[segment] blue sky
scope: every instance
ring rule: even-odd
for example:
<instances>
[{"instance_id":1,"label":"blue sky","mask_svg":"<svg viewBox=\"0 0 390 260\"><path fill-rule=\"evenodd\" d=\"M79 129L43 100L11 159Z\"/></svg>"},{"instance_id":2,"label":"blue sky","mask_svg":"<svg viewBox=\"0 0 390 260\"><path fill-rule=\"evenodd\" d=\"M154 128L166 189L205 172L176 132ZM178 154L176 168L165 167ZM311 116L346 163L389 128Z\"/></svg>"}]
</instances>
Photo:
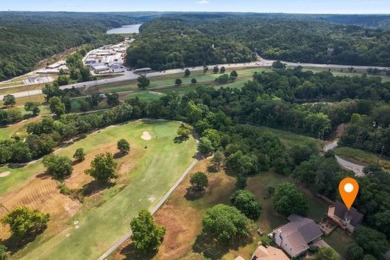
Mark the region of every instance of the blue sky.
<instances>
[{"instance_id":1,"label":"blue sky","mask_svg":"<svg viewBox=\"0 0 390 260\"><path fill-rule=\"evenodd\" d=\"M0 10L5 11L9 10L24 11L94 11L98 12L109 11L210 11L265 12L302 13L322 13L369 14L390 14L390 0L136 0L138 1L130 0L0 0Z\"/></svg>"}]
</instances>

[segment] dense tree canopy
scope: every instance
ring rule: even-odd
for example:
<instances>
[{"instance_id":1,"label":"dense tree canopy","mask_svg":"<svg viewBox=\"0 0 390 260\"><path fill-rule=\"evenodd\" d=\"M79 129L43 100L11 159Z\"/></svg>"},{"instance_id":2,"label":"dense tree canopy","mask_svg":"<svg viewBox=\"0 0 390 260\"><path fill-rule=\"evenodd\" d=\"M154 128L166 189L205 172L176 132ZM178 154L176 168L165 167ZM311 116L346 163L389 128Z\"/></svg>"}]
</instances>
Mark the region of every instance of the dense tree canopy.
<instances>
[{"instance_id":1,"label":"dense tree canopy","mask_svg":"<svg viewBox=\"0 0 390 260\"><path fill-rule=\"evenodd\" d=\"M275 193L272 198L276 212L285 216L292 215L290 214L306 215L308 208L307 200L304 195L304 194L299 191L296 186L290 183L284 183L277 186Z\"/></svg>"},{"instance_id":2,"label":"dense tree canopy","mask_svg":"<svg viewBox=\"0 0 390 260\"><path fill-rule=\"evenodd\" d=\"M47 172L51 175L56 179L62 180L67 177L71 175L72 171L73 171L72 162L68 157L64 156L59 156L52 154L51 155L45 156L43 160L43 165L47 168Z\"/></svg>"},{"instance_id":3,"label":"dense tree canopy","mask_svg":"<svg viewBox=\"0 0 390 260\"><path fill-rule=\"evenodd\" d=\"M96 155L95 159L91 162L91 168L87 170L86 169L86 173L90 175L98 181L101 182L109 182L109 181L118 177L116 171L117 164L114 160L113 155L110 153L106 153L104 154L100 154Z\"/></svg>"},{"instance_id":4,"label":"dense tree canopy","mask_svg":"<svg viewBox=\"0 0 390 260\"><path fill-rule=\"evenodd\" d=\"M377 231L373 229L366 227L359 227L354 230L353 237L354 238L356 243L362 248L363 248L365 254L371 254L378 257L385 253L388 249L389 244L384 234Z\"/></svg>"},{"instance_id":5,"label":"dense tree canopy","mask_svg":"<svg viewBox=\"0 0 390 260\"><path fill-rule=\"evenodd\" d=\"M208 209L203 219L203 234L211 236L223 243L231 243L234 239L242 237L248 237L250 233L250 222L239 210L234 207L229 206L220 204Z\"/></svg>"},{"instance_id":6,"label":"dense tree canopy","mask_svg":"<svg viewBox=\"0 0 390 260\"><path fill-rule=\"evenodd\" d=\"M190 177L191 188L196 191L202 191L206 189L208 185L208 178L206 174L202 172L198 172L193 175Z\"/></svg>"},{"instance_id":7,"label":"dense tree canopy","mask_svg":"<svg viewBox=\"0 0 390 260\"><path fill-rule=\"evenodd\" d=\"M254 194L249 191L245 190L239 190L233 194L230 200L231 200L232 205L236 207L238 209L247 217L255 221L260 217L262 208L256 197L255 198Z\"/></svg>"},{"instance_id":8,"label":"dense tree canopy","mask_svg":"<svg viewBox=\"0 0 390 260\"><path fill-rule=\"evenodd\" d=\"M34 238L46 229L49 218L50 220L49 214L42 213L37 210L31 210L26 207L18 208L11 212L2 219L2 224L9 224L12 235L17 239L22 240L29 240Z\"/></svg>"},{"instance_id":9,"label":"dense tree canopy","mask_svg":"<svg viewBox=\"0 0 390 260\"><path fill-rule=\"evenodd\" d=\"M152 215L146 210L141 210L137 218L133 219L131 222L131 228L133 233L132 238L132 244L139 250L146 253L147 252L154 251L158 249L162 242L166 231L165 227L158 226L154 223Z\"/></svg>"}]
</instances>

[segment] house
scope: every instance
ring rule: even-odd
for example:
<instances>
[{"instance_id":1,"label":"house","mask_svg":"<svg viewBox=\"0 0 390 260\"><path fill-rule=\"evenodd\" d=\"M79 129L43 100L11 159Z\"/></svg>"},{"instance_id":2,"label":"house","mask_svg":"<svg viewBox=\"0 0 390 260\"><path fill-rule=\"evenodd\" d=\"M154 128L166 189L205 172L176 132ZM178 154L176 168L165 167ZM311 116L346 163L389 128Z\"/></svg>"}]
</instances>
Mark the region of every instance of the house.
<instances>
[{"instance_id":1,"label":"house","mask_svg":"<svg viewBox=\"0 0 390 260\"><path fill-rule=\"evenodd\" d=\"M356 227L361 224L364 217L364 215L359 212L354 208L349 209L342 202L338 201L336 201L333 205L329 206L328 211L328 217L338 225L345 230L349 231L352 234L355 228Z\"/></svg>"},{"instance_id":2,"label":"house","mask_svg":"<svg viewBox=\"0 0 390 260\"><path fill-rule=\"evenodd\" d=\"M288 216L289 223L276 229L273 231L275 243L285 251L288 255L292 257L296 257L301 255L305 253L309 248L309 244L319 239L323 234L319 226L311 219L295 215Z\"/></svg>"},{"instance_id":3,"label":"house","mask_svg":"<svg viewBox=\"0 0 390 260\"><path fill-rule=\"evenodd\" d=\"M252 257L251 260L259 260L257 259L266 260L289 260L290 258L281 250L275 247L270 246L266 247L265 247L261 245L257 248Z\"/></svg>"}]
</instances>

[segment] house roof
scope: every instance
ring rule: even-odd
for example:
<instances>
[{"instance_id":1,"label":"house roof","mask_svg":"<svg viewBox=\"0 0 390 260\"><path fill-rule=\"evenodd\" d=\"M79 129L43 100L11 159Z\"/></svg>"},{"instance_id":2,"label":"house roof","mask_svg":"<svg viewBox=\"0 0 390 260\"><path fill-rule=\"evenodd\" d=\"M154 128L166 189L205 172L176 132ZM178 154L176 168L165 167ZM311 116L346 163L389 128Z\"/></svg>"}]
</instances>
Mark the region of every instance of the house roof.
<instances>
[{"instance_id":1,"label":"house roof","mask_svg":"<svg viewBox=\"0 0 390 260\"><path fill-rule=\"evenodd\" d=\"M311 219L295 215L291 215L288 219L291 222L287 224L274 231L276 233L280 233L283 238L284 239L288 240L291 246L291 250L287 252L290 256L295 256L305 251L310 247L307 245L323 235L323 233L318 225Z\"/></svg>"},{"instance_id":2,"label":"house roof","mask_svg":"<svg viewBox=\"0 0 390 260\"><path fill-rule=\"evenodd\" d=\"M270 246L267 247L267 248L263 246L259 246L254 253L252 257L252 260L254 259L269 260L289 260L290 258L286 256L286 254L281 250L277 248Z\"/></svg>"},{"instance_id":3,"label":"house roof","mask_svg":"<svg viewBox=\"0 0 390 260\"><path fill-rule=\"evenodd\" d=\"M361 224L363 219L364 215L359 212L354 208L351 208L349 211L348 208L343 203L337 200L335 203L335 215L340 218L340 219L345 220L346 218L350 220L350 224L355 227L360 224Z\"/></svg>"}]
</instances>

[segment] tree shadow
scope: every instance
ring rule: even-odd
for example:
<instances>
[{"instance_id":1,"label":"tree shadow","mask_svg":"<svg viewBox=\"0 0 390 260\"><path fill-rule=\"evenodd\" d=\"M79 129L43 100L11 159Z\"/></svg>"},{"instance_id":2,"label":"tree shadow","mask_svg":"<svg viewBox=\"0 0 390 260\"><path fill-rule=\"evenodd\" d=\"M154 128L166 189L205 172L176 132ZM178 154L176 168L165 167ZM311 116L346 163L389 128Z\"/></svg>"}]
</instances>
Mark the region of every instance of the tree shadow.
<instances>
[{"instance_id":1,"label":"tree shadow","mask_svg":"<svg viewBox=\"0 0 390 260\"><path fill-rule=\"evenodd\" d=\"M125 153L118 151L120 152L115 153L114 158L114 159L118 159L123 157L127 155L129 153Z\"/></svg>"},{"instance_id":2,"label":"tree shadow","mask_svg":"<svg viewBox=\"0 0 390 260\"><path fill-rule=\"evenodd\" d=\"M190 187L188 187L185 195L183 196L187 199L186 200L190 201L194 201L199 199L202 198L205 192L206 191L199 191L195 190Z\"/></svg>"},{"instance_id":3,"label":"tree shadow","mask_svg":"<svg viewBox=\"0 0 390 260\"><path fill-rule=\"evenodd\" d=\"M21 239L17 238L12 235L12 236L5 240L0 240L0 244L3 244L7 248L11 255L16 253L35 240L37 236L41 235L46 229L47 227L47 225L44 229L38 232L28 235L29 236L24 239Z\"/></svg>"},{"instance_id":4,"label":"tree shadow","mask_svg":"<svg viewBox=\"0 0 390 260\"><path fill-rule=\"evenodd\" d=\"M94 180L94 181L84 185L82 189L82 195L85 196L91 196L100 192L108 188L114 187L115 183L109 182L105 183Z\"/></svg>"},{"instance_id":5,"label":"tree shadow","mask_svg":"<svg viewBox=\"0 0 390 260\"><path fill-rule=\"evenodd\" d=\"M249 244L253 242L252 236L245 238L238 238L234 239L231 243L224 243L220 242L213 238L208 235L202 234L198 235L194 244L192 248L194 252L198 253L202 255L208 259L214 260L221 259L225 255L231 250L238 250L239 248Z\"/></svg>"},{"instance_id":6,"label":"tree shadow","mask_svg":"<svg viewBox=\"0 0 390 260\"><path fill-rule=\"evenodd\" d=\"M184 142L190 139L189 138L189 137L178 136L174 138L174 142L175 144L179 144Z\"/></svg>"},{"instance_id":7,"label":"tree shadow","mask_svg":"<svg viewBox=\"0 0 390 260\"><path fill-rule=\"evenodd\" d=\"M125 259L134 260L138 260L153 259L156 255L158 251L157 250L155 251L144 253L138 250L131 244L130 244L125 247L121 249L120 253L125 256Z\"/></svg>"}]
</instances>

